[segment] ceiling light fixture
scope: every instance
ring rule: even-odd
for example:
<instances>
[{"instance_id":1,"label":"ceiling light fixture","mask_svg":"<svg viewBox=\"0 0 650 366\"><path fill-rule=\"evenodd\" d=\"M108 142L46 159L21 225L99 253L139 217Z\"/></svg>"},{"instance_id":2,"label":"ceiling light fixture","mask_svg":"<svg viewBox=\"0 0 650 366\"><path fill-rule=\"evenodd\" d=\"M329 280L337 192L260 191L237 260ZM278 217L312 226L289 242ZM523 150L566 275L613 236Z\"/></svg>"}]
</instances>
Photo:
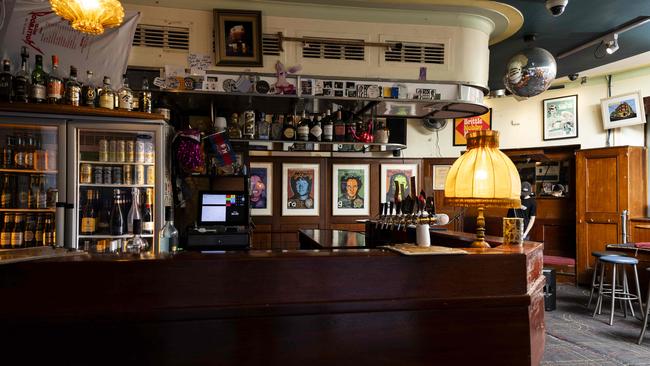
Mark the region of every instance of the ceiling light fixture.
<instances>
[{"instance_id":1,"label":"ceiling light fixture","mask_svg":"<svg viewBox=\"0 0 650 366\"><path fill-rule=\"evenodd\" d=\"M619 48L618 39L618 35L619 34L615 33L611 35L611 39L605 39L603 40L605 47L606 45L606 50L607 54L612 54L618 50Z\"/></svg>"},{"instance_id":2,"label":"ceiling light fixture","mask_svg":"<svg viewBox=\"0 0 650 366\"><path fill-rule=\"evenodd\" d=\"M118 0L50 0L52 10L59 16L69 21L73 29L86 33L97 35L102 34L106 28L117 27L121 25L124 17L124 9Z\"/></svg>"}]
</instances>

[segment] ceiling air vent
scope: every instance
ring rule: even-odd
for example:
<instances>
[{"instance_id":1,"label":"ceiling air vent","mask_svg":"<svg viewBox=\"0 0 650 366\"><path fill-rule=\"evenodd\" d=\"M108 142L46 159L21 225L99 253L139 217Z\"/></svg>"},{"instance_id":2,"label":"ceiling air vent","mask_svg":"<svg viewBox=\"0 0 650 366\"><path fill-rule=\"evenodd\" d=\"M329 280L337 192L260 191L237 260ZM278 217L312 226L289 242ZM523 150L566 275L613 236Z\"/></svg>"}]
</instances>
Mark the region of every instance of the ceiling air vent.
<instances>
[{"instance_id":1,"label":"ceiling air vent","mask_svg":"<svg viewBox=\"0 0 650 366\"><path fill-rule=\"evenodd\" d=\"M139 24L136 28L132 46L162 48L168 50L189 51L189 28L173 27L151 25Z\"/></svg>"},{"instance_id":2,"label":"ceiling air vent","mask_svg":"<svg viewBox=\"0 0 650 366\"><path fill-rule=\"evenodd\" d=\"M303 58L322 59L351 60L358 60L363 61L365 58L365 48L362 40L356 40L342 39L338 40L334 39L328 39L310 38L304 42L302 48L302 54Z\"/></svg>"},{"instance_id":3,"label":"ceiling air vent","mask_svg":"<svg viewBox=\"0 0 650 366\"><path fill-rule=\"evenodd\" d=\"M386 41L386 43L395 44L401 44L402 48L394 47L385 51L385 62L415 63L426 64L444 64L445 56L445 48L443 43L418 43L394 41Z\"/></svg>"},{"instance_id":4,"label":"ceiling air vent","mask_svg":"<svg viewBox=\"0 0 650 366\"><path fill-rule=\"evenodd\" d=\"M262 49L263 55L272 56L280 56L280 42L278 34L272 34L266 33L262 35Z\"/></svg>"}]
</instances>

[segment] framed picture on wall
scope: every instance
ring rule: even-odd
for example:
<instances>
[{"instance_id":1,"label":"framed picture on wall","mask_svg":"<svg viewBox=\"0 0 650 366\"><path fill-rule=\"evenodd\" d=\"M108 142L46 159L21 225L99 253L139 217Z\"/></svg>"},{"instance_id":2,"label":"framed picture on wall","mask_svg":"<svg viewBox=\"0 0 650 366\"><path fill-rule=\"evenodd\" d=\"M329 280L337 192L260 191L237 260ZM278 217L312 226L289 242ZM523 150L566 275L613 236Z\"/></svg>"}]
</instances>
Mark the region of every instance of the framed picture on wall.
<instances>
[{"instance_id":1,"label":"framed picture on wall","mask_svg":"<svg viewBox=\"0 0 650 366\"><path fill-rule=\"evenodd\" d=\"M250 162L250 192L251 214L254 216L272 216L273 196L273 191L272 187L273 177L273 163L259 162L258 163Z\"/></svg>"},{"instance_id":2,"label":"framed picture on wall","mask_svg":"<svg viewBox=\"0 0 650 366\"><path fill-rule=\"evenodd\" d=\"M433 190L444 190L445 186L446 179L449 171L452 165L432 165L433 183Z\"/></svg>"},{"instance_id":3,"label":"framed picture on wall","mask_svg":"<svg viewBox=\"0 0 650 366\"><path fill-rule=\"evenodd\" d=\"M214 9L215 57L216 66L263 66L261 12L257 11L224 9Z\"/></svg>"},{"instance_id":4,"label":"framed picture on wall","mask_svg":"<svg viewBox=\"0 0 650 366\"><path fill-rule=\"evenodd\" d=\"M381 196L379 201L383 203L388 202L392 202L394 198L395 188L395 181L397 181L400 185L404 187L403 198L410 194L410 179L412 176L417 178L418 170L418 164L382 164L381 169L380 182L381 180L380 192Z\"/></svg>"},{"instance_id":5,"label":"framed picture on wall","mask_svg":"<svg viewBox=\"0 0 650 366\"><path fill-rule=\"evenodd\" d=\"M286 163L282 165L282 216L319 216L319 164L294 164Z\"/></svg>"},{"instance_id":6,"label":"framed picture on wall","mask_svg":"<svg viewBox=\"0 0 650 366\"><path fill-rule=\"evenodd\" d=\"M370 184L369 177L369 164L332 164L332 214L335 216L368 216L370 203L369 196L369 188Z\"/></svg>"},{"instance_id":7,"label":"framed picture on wall","mask_svg":"<svg viewBox=\"0 0 650 366\"><path fill-rule=\"evenodd\" d=\"M601 110L604 129L609 129L646 123L643 99L640 92L635 92L609 98L601 99Z\"/></svg>"},{"instance_id":8,"label":"framed picture on wall","mask_svg":"<svg viewBox=\"0 0 650 366\"><path fill-rule=\"evenodd\" d=\"M543 100L543 140L547 141L550 140L574 138L578 137L578 95L571 95L562 97Z\"/></svg>"},{"instance_id":9,"label":"framed picture on wall","mask_svg":"<svg viewBox=\"0 0 650 366\"><path fill-rule=\"evenodd\" d=\"M484 114L479 116L464 118L454 118L453 146L464 146L467 144L466 135L470 132L484 130L491 130L492 119L491 108Z\"/></svg>"}]
</instances>

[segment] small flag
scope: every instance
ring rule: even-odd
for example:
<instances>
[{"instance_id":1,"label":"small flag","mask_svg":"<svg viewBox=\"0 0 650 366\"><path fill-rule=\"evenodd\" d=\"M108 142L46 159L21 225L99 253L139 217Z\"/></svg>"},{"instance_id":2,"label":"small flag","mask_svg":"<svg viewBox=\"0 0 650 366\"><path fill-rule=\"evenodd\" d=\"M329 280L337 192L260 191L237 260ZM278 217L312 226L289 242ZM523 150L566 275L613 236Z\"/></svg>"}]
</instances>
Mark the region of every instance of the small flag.
<instances>
[{"instance_id":1,"label":"small flag","mask_svg":"<svg viewBox=\"0 0 650 366\"><path fill-rule=\"evenodd\" d=\"M208 136L206 138L213 152L215 152L216 156L219 166L226 166L231 165L237 160L236 155L230 142L226 131L222 131Z\"/></svg>"}]
</instances>

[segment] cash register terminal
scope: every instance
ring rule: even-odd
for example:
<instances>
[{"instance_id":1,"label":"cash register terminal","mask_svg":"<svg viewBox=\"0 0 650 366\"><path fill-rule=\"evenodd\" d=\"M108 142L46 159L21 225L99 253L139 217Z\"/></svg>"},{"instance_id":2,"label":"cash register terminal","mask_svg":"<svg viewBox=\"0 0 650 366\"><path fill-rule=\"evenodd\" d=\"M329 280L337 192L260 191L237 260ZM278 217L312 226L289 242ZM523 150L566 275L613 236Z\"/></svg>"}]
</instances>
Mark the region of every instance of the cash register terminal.
<instances>
[{"instance_id":1,"label":"cash register terminal","mask_svg":"<svg viewBox=\"0 0 650 366\"><path fill-rule=\"evenodd\" d=\"M198 221L195 227L188 229L187 250L234 250L250 248L249 230L250 226L250 206L247 191L201 191L198 198Z\"/></svg>"}]
</instances>

